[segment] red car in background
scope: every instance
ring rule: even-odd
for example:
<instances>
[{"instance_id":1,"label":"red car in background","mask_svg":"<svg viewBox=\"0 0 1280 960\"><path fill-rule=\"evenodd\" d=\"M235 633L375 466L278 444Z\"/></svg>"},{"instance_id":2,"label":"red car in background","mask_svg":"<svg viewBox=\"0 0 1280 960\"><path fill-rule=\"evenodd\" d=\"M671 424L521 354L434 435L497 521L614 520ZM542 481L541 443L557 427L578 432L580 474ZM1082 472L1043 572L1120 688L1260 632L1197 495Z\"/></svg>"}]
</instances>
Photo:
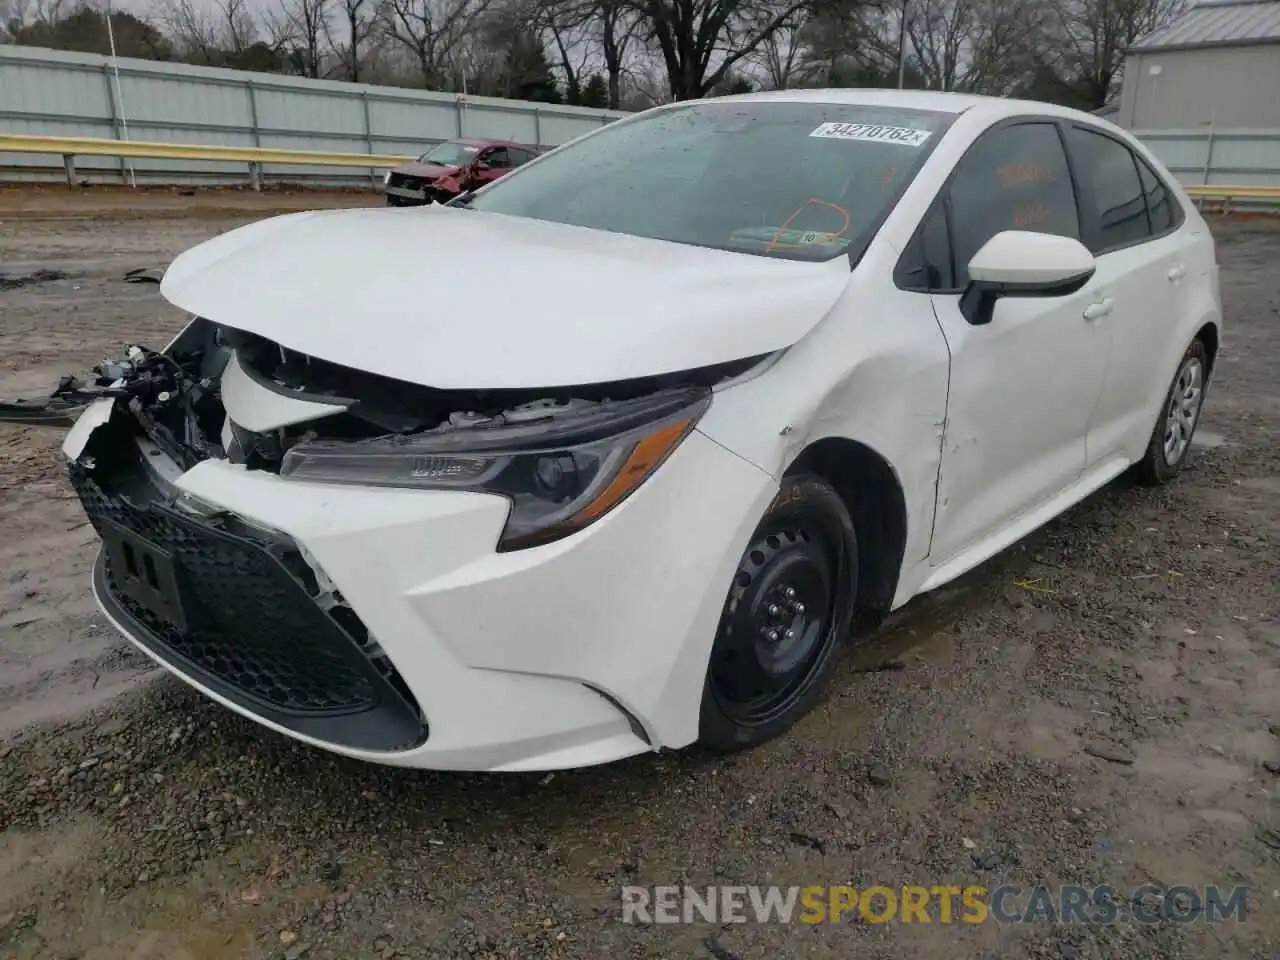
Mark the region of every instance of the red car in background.
<instances>
[{"instance_id":1,"label":"red car in background","mask_svg":"<svg viewBox=\"0 0 1280 960\"><path fill-rule=\"evenodd\" d=\"M384 188L388 205L409 206L445 202L466 191L475 189L501 177L511 170L533 159L540 151L536 147L505 140L479 139L455 139L440 143L413 161L390 170L384 178Z\"/></svg>"}]
</instances>

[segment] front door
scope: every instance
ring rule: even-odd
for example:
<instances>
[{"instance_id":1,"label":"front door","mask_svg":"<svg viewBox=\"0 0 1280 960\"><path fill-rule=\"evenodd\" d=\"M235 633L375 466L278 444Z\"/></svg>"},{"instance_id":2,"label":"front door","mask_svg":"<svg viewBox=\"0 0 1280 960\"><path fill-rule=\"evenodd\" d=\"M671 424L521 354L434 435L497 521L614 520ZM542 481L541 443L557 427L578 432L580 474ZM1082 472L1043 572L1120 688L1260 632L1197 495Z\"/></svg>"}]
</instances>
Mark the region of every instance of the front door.
<instances>
[{"instance_id":1,"label":"front door","mask_svg":"<svg viewBox=\"0 0 1280 960\"><path fill-rule=\"evenodd\" d=\"M477 189L499 178L509 171L511 167L511 160L508 149L504 147L493 147L482 152L477 159L472 171L472 181L469 185L469 189Z\"/></svg>"},{"instance_id":2,"label":"front door","mask_svg":"<svg viewBox=\"0 0 1280 960\"><path fill-rule=\"evenodd\" d=\"M968 282L967 263L980 247L997 232L1014 229L1081 237L1077 203L1059 129L1055 123L1035 121L1000 125L984 134L962 160L941 199L947 230L934 232L949 244L952 292L935 292L932 298L937 319L951 350L951 371L931 559L939 565L988 537L1077 481L1086 467L1086 431L1103 384L1110 329L1095 322L1114 305L1114 291L1097 277L1078 292L1059 298L1001 298L989 324L972 326L960 312L960 293Z\"/></svg>"}]
</instances>

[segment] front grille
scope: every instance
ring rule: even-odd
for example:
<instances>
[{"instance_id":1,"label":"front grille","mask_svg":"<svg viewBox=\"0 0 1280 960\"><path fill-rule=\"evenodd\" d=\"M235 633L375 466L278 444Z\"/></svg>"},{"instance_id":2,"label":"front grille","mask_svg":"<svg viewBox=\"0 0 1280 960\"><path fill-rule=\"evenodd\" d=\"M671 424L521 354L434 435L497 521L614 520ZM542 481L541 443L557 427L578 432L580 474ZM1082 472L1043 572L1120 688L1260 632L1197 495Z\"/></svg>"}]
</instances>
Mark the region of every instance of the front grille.
<instances>
[{"instance_id":1,"label":"front grille","mask_svg":"<svg viewBox=\"0 0 1280 960\"><path fill-rule=\"evenodd\" d=\"M349 606L333 606L341 622L319 605L313 572L289 538L247 527L234 520L188 516L154 494L139 476L106 480L80 465L71 465L72 481L91 521L107 543L94 570L99 596L137 639L174 668L252 712L294 731L345 746L387 750L409 747L425 739L426 729L411 693ZM169 599L148 598L150 587L136 588L139 579L161 585L170 580Z\"/></svg>"},{"instance_id":2,"label":"front grille","mask_svg":"<svg viewBox=\"0 0 1280 960\"><path fill-rule=\"evenodd\" d=\"M423 179L409 175L392 173L387 185L390 186L418 190L427 186L427 181Z\"/></svg>"}]
</instances>

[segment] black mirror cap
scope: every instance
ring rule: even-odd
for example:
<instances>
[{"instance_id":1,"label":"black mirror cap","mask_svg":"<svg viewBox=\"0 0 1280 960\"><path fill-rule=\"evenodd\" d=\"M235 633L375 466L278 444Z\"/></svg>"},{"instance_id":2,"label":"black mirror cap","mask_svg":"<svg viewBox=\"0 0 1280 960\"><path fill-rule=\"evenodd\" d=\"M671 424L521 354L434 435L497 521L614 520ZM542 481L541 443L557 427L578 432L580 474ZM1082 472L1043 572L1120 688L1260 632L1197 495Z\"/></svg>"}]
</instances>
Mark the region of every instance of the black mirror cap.
<instances>
[{"instance_id":1,"label":"black mirror cap","mask_svg":"<svg viewBox=\"0 0 1280 960\"><path fill-rule=\"evenodd\" d=\"M1086 285L1096 272L1096 267L1091 267L1086 271L1065 279L1042 283L996 283L971 280L961 297L959 306L962 314L969 323L976 326L988 324L993 319L995 303L1005 297L1042 297L1049 298L1066 296L1076 293Z\"/></svg>"}]
</instances>

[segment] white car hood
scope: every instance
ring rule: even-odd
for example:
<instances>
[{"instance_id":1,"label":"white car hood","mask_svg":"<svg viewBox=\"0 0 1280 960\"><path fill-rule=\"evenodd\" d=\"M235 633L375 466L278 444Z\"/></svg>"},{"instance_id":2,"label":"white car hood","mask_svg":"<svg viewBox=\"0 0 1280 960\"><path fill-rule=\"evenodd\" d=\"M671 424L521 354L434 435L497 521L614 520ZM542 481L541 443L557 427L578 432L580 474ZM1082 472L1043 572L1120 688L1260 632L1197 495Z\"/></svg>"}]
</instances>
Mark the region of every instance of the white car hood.
<instances>
[{"instance_id":1,"label":"white car hood","mask_svg":"<svg viewBox=\"0 0 1280 960\"><path fill-rule=\"evenodd\" d=\"M296 351L368 372L438 388L536 388L599 383L680 371L774 351L794 344L827 315L851 276L846 258L815 264L719 251L465 209L427 208L323 211L274 217L224 234L178 256L164 276L161 293L176 306L220 324L261 335Z\"/></svg>"}]
</instances>

